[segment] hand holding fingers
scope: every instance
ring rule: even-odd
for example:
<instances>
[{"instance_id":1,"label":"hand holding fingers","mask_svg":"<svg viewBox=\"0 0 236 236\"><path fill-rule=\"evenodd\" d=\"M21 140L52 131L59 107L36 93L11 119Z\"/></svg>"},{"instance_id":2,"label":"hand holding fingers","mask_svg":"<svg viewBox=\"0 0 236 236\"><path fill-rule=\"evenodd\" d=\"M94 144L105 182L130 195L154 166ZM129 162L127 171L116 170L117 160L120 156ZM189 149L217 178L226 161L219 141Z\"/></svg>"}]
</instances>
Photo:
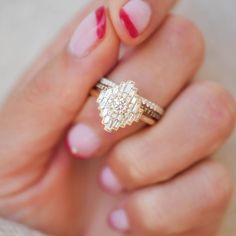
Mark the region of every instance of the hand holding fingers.
<instances>
[{"instance_id":1,"label":"hand holding fingers","mask_svg":"<svg viewBox=\"0 0 236 236\"><path fill-rule=\"evenodd\" d=\"M133 235L147 236L156 235L169 235L194 236L198 235L205 236L215 236L219 227L219 223L224 215L226 206L228 205L232 192L232 184L226 171L221 165L209 159L198 164L170 181L154 186L139 190L127 195L120 205L110 214L109 221L112 227L116 230L123 232L129 232Z\"/></svg>"},{"instance_id":2,"label":"hand holding fingers","mask_svg":"<svg viewBox=\"0 0 236 236\"><path fill-rule=\"evenodd\" d=\"M73 161L64 158L62 162L53 162L53 168L47 168L50 161L58 158L51 158L55 147L68 126L82 108L84 102L91 88L103 74L107 73L116 62L119 46L119 40L113 30L110 22L104 13L104 9L99 7L85 18L78 26L68 46L62 51L60 44L52 53L40 66L39 73L33 73L32 80L30 75L15 93L8 100L2 111L1 128L2 134L1 141L3 145L1 149L4 160L1 159L0 163L2 177L14 177L16 172L21 182L16 186L8 183L15 181L1 181L1 194L6 196L13 195L18 197L23 191L24 197L20 196L20 201L13 201L18 198L6 199L6 203L1 201L1 210L7 218L17 212L18 220L24 223L28 223L32 226L55 233L74 232L74 226L77 230L81 225L69 222L72 214L75 223L80 213L83 217L83 212L75 212L75 205L79 211L80 202L76 197L82 194L74 195L74 184L78 190L80 185L79 178L74 180L75 169L68 168ZM185 47L185 53L172 44L176 39L167 41L169 51L175 51L171 67L175 65L174 71L170 72L168 64L172 59L171 53L166 57L164 46L158 53L162 52L159 60L166 58L153 75L146 70L140 70L146 76L152 78L156 75L166 78L154 85L162 88L156 97L156 91L146 89L144 82L136 80L142 92L162 105L168 105L179 92L199 66L202 57L201 44L197 47L193 46L192 42ZM155 25L150 32L148 26L143 32L145 37L141 35L129 44L139 43L146 39L157 25ZM143 127L143 125L133 127L130 131L114 138L110 145L129 135ZM139 50L139 62L143 63L142 56L149 55L142 46ZM144 223L139 226L142 232L152 232L153 226L147 227ZM186 26L183 32L179 26L173 29L179 29L175 32L176 37L187 31ZM163 11L155 22L160 23L167 12ZM119 74L118 69L113 75L114 80L118 81ZM40 191L34 192L36 183L40 182ZM125 61L136 68L138 63L130 63L131 57ZM35 214L29 213L29 205L31 205ZM22 217L22 205L27 206ZM54 58L42 69L43 64L47 63L51 57ZM133 222L130 230L138 228ZM63 202L68 202L62 208L58 207ZM45 211L49 206L50 212L45 215ZM121 36L122 40L129 43L125 37ZM137 78L135 74L131 73L130 77ZM166 5L163 9L167 9L172 5ZM16 155L22 157L14 161ZM67 188L60 189L63 183ZM51 222L50 230L47 222ZM166 38L162 37L163 45ZM88 168L83 168L84 174ZM13 145L9 144L10 137ZM199 39L198 35L196 41L192 39L196 43ZM9 214L9 205L12 210ZM45 181L41 181L43 175ZM90 70L91 66L95 70ZM83 187L87 184L83 182ZM67 201L72 199L77 201ZM172 232L177 232L174 228ZM176 83L172 84L174 79ZM132 216L129 217L132 222Z\"/></svg>"},{"instance_id":3,"label":"hand holding fingers","mask_svg":"<svg viewBox=\"0 0 236 236\"><path fill-rule=\"evenodd\" d=\"M28 78L32 78L35 74L64 48L68 42L68 40L72 34L74 30L78 24L78 22L81 22L92 9L95 9L104 4L104 1L100 0L93 0L85 6L85 8L80 11L74 18L57 36L43 52L40 57L36 60L26 73L22 77L23 81ZM155 5L155 10L152 10L154 16L156 20L152 24L153 31L158 27L165 17L172 5L174 5L175 0L170 0L166 5L165 1L158 1ZM115 12L119 12L119 8L122 3L117 1L118 2L111 1L109 9L112 16ZM142 36L142 40L148 38L149 34L146 34L146 36ZM117 20L114 16L113 26ZM136 46L139 42L138 41L134 43ZM123 36L119 38L123 41ZM115 9L115 4L119 4L117 6ZM159 14L156 14L156 9L157 10Z\"/></svg>"}]
</instances>

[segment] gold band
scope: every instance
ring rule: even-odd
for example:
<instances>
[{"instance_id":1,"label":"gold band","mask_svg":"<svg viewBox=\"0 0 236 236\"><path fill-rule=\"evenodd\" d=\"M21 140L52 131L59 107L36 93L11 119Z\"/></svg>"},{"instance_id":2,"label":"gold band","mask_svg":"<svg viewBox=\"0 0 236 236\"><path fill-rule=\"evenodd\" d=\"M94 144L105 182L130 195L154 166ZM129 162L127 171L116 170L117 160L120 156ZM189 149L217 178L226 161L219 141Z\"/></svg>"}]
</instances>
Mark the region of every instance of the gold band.
<instances>
[{"instance_id":1,"label":"gold band","mask_svg":"<svg viewBox=\"0 0 236 236\"><path fill-rule=\"evenodd\" d=\"M138 90L135 86L135 84L133 81L129 81L123 82L119 85L105 78L103 78L96 84L95 88L91 90L90 95L98 97L97 101L99 105L100 114L102 121L105 130L109 132L123 128L127 125L131 125L133 122L137 122L141 120L149 125L153 125L160 119L164 112L163 108L155 103L144 98L138 95Z\"/></svg>"}]
</instances>

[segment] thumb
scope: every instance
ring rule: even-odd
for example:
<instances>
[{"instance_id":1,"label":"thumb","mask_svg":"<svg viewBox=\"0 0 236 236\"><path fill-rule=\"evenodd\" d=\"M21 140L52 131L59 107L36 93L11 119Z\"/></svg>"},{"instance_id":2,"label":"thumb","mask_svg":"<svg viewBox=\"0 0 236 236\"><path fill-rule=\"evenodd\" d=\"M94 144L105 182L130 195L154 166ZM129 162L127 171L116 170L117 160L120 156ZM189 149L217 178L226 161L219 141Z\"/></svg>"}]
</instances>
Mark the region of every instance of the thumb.
<instances>
[{"instance_id":1,"label":"thumb","mask_svg":"<svg viewBox=\"0 0 236 236\"><path fill-rule=\"evenodd\" d=\"M102 6L96 9L81 21L69 41L68 46L64 49L52 60L33 78L25 80L14 89L2 107L0 111L0 172L2 176L13 172L14 173L27 166L32 170L32 165L38 166L42 162L46 161L52 149L59 140L65 129L69 125L81 108L91 89L100 78L111 69L117 59L119 48L119 40L114 32L107 14L106 8Z\"/></svg>"}]
</instances>

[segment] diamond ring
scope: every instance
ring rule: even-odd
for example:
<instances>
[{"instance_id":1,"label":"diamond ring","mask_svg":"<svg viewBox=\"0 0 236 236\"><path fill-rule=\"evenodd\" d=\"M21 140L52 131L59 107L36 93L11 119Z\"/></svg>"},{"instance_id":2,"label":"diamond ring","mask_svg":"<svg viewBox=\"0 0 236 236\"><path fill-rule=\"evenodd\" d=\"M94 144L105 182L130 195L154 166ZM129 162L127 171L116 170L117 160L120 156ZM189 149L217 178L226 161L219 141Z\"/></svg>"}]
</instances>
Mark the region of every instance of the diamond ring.
<instances>
[{"instance_id":1,"label":"diamond ring","mask_svg":"<svg viewBox=\"0 0 236 236\"><path fill-rule=\"evenodd\" d=\"M138 90L135 86L135 82L131 81L127 81L117 84L105 78L103 78L96 84L95 88L91 90L91 95L98 97L97 99L98 107L104 128L105 131L109 132L116 131L121 128L125 127L141 120L149 125L153 125L160 119L165 110L155 103L146 99L142 97L138 94Z\"/></svg>"}]
</instances>

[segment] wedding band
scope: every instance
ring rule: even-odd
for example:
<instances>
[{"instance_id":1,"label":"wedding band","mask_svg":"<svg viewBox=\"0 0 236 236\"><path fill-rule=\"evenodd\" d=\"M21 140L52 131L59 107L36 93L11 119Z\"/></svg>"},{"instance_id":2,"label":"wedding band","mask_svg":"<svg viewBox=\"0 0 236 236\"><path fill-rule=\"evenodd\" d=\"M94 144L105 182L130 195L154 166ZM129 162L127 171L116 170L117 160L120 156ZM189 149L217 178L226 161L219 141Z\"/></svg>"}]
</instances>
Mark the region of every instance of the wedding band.
<instances>
[{"instance_id":1,"label":"wedding band","mask_svg":"<svg viewBox=\"0 0 236 236\"><path fill-rule=\"evenodd\" d=\"M131 81L126 81L119 84L105 78L102 78L96 85L94 89L91 90L90 95L98 97L97 101L101 119L104 126L104 130L108 132L116 131L121 128L125 127L141 120L149 125L154 125L161 117L164 113L164 109L157 104L142 97L138 94L138 90L135 86L135 82Z\"/></svg>"}]
</instances>

